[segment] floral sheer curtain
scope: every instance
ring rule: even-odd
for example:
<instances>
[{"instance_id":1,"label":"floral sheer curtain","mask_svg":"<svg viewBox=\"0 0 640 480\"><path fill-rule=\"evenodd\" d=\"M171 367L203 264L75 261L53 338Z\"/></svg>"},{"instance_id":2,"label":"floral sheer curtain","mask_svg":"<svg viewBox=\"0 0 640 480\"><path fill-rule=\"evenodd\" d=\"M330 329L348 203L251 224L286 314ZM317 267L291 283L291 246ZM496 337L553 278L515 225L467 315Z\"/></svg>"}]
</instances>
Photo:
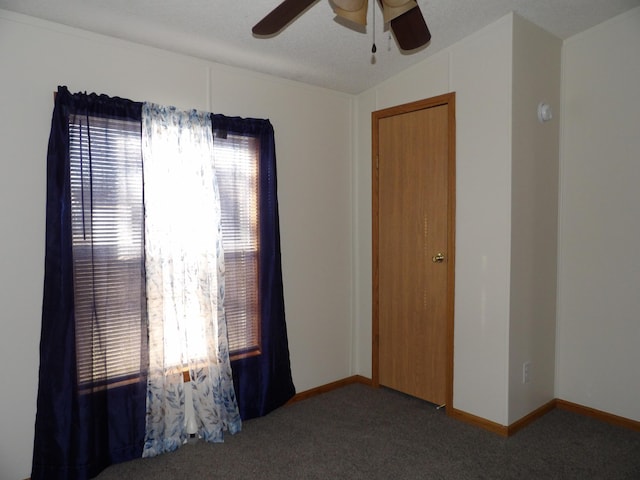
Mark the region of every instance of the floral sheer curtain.
<instances>
[{"instance_id":1,"label":"floral sheer curtain","mask_svg":"<svg viewBox=\"0 0 640 480\"><path fill-rule=\"evenodd\" d=\"M142 123L145 206L145 241L150 362L148 379L147 422L143 457L177 449L186 439L184 416L183 370L187 368L192 381L186 386L193 389L193 400L199 436L208 441L222 441L225 429L235 434L241 427L229 359L224 303L224 253L222 248L220 201L213 164L213 137L210 115L196 111L186 112L153 104L143 104Z\"/></svg>"}]
</instances>

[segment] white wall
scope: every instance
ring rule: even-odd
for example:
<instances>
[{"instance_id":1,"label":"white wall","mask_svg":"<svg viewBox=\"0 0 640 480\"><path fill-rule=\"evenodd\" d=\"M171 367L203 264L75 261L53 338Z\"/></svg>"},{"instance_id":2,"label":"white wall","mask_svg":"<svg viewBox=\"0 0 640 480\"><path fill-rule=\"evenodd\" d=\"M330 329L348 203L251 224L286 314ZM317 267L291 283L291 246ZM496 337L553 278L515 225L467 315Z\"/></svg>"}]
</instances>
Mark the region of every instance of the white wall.
<instances>
[{"instance_id":1,"label":"white wall","mask_svg":"<svg viewBox=\"0 0 640 480\"><path fill-rule=\"evenodd\" d=\"M508 351L511 202L511 121L512 19L510 15L461 42L452 48L451 89L456 92L457 143L456 232L456 263L454 353L454 407L502 425L507 424L508 376Z\"/></svg>"},{"instance_id":2,"label":"white wall","mask_svg":"<svg viewBox=\"0 0 640 480\"><path fill-rule=\"evenodd\" d=\"M343 378L351 374L351 346L352 342L351 317L352 282L351 275L352 222L351 211L351 119L352 97L309 86L219 65L213 65L211 86L212 112L271 119L276 133L276 140L285 301L294 384L299 392Z\"/></svg>"},{"instance_id":3,"label":"white wall","mask_svg":"<svg viewBox=\"0 0 640 480\"><path fill-rule=\"evenodd\" d=\"M30 475L37 382L44 253L46 151L53 103L53 93L58 85L67 85L71 91L88 91L233 115L269 118L275 127L278 164L284 288L294 384L301 391L351 375L351 266L352 262L351 129L352 96L226 67L69 28L0 10L0 165L1 236L0 241L0 327L6 330L0 337L0 426L0 479L23 479Z\"/></svg>"},{"instance_id":4,"label":"white wall","mask_svg":"<svg viewBox=\"0 0 640 480\"><path fill-rule=\"evenodd\" d=\"M355 351L358 373L370 376L371 368L371 132L371 111L452 91L456 92L457 141L456 268L454 407L502 424L507 422L507 389L509 301L511 110L511 42L512 20L510 15L448 49L358 96L356 107L355 207L357 212L355 290L355 321L358 326Z\"/></svg>"},{"instance_id":5,"label":"white wall","mask_svg":"<svg viewBox=\"0 0 640 480\"><path fill-rule=\"evenodd\" d=\"M558 286L559 290L557 358L557 396L565 400L640 421L640 128L640 7L573 37L565 42L563 54L560 237Z\"/></svg>"},{"instance_id":6,"label":"white wall","mask_svg":"<svg viewBox=\"0 0 640 480\"><path fill-rule=\"evenodd\" d=\"M509 342L509 408L508 423L511 424L554 398L556 307L558 183L559 156L561 54L562 41L520 17L514 15L513 44L512 150L511 272ZM541 125L537 117L537 106L543 100L553 108L554 119ZM528 383L523 383L523 362L530 362L530 378Z\"/></svg>"}]
</instances>

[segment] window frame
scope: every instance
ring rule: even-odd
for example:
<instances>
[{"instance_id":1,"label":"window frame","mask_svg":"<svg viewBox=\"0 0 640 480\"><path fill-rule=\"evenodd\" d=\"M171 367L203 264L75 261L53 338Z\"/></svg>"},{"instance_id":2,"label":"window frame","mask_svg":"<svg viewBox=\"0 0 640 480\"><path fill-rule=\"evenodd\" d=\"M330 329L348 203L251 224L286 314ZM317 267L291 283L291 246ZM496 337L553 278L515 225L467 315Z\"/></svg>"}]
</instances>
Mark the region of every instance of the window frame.
<instances>
[{"instance_id":1,"label":"window frame","mask_svg":"<svg viewBox=\"0 0 640 480\"><path fill-rule=\"evenodd\" d=\"M259 139L249 134L233 134L239 137L254 138L251 156L256 177L253 199L256 212L256 224L255 228L256 240L256 248L250 252L255 269L255 278L253 282L255 293L255 303L252 316L248 320L252 325L253 337L254 341L250 345L232 350L230 343L229 356L231 361L262 355L262 315L260 299L260 221L260 143ZM111 388L139 381L144 365L141 360L139 371L135 372L132 370L124 374L112 376L106 373L104 377L95 378L81 377L80 369L78 369L77 380L79 388L82 392L89 392L107 388ZM227 272L234 262L227 262L227 258L238 255L238 251L226 248L225 240L223 234L223 247L225 247L225 268ZM76 255L79 249L87 247L77 245L74 239L72 248L74 270L76 266ZM146 301L140 311L140 323L144 326L146 315ZM99 123L109 123L107 119L98 115L91 115L86 117L94 119ZM78 337L78 323L76 323L76 354L78 354L78 344L84 339ZM190 380L187 367L182 367L185 381ZM142 256L139 260L144 272L144 246L143 244ZM74 279L74 303L78 292ZM146 348L146 342L141 338L140 349ZM75 115L73 121L71 116L68 122L69 129L75 121ZM70 177L74 160L70 158ZM70 150L75 140L70 136ZM75 322L82 321L88 321L76 318ZM229 324L227 315L227 330L229 330ZM106 248L117 248L117 245ZM214 141L214 157L216 146ZM217 138L222 138L219 132ZM130 258L126 261L136 261ZM248 252L241 252L244 256ZM226 296L230 293L227 289ZM80 358L77 363L81 363Z\"/></svg>"},{"instance_id":2,"label":"window frame","mask_svg":"<svg viewBox=\"0 0 640 480\"><path fill-rule=\"evenodd\" d=\"M255 224L252 229L255 236L255 249L249 252L253 261L255 272L254 284L255 300L253 311L253 318L247 319L253 323L252 331L255 341L252 345L232 351L230 342L229 355L232 362L237 360L262 355L262 307L260 299L260 283L261 279L260 264L261 249L260 226L261 221L260 202L260 190L261 166L260 157L261 147L259 137L248 134L231 133L214 129L214 165L217 171L221 163L215 159L222 155L220 143L226 144L233 137L244 138L249 150L248 154L244 155L244 159L250 158L252 164L250 168L254 179L253 197L254 205L248 207L255 216ZM223 244L225 259L225 268L228 273L228 266L236 262L228 262L230 256L246 254L244 250L231 250L225 240L224 229L223 232ZM222 205L222 215L225 215L223 196L223 186L220 185L222 176L217 173ZM225 310L227 314L227 330L229 333L229 327L227 303L227 289L225 295Z\"/></svg>"}]
</instances>

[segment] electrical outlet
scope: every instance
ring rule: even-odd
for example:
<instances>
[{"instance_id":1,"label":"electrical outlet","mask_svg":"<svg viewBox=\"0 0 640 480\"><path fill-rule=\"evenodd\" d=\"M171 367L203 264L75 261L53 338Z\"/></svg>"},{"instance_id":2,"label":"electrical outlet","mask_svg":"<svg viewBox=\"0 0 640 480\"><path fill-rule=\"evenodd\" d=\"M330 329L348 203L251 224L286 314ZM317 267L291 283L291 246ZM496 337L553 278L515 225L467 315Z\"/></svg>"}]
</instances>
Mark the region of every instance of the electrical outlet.
<instances>
[{"instance_id":1,"label":"electrical outlet","mask_svg":"<svg viewBox=\"0 0 640 480\"><path fill-rule=\"evenodd\" d=\"M531 362L527 361L523 363L522 370L522 383L525 384L529 383L531 378Z\"/></svg>"}]
</instances>

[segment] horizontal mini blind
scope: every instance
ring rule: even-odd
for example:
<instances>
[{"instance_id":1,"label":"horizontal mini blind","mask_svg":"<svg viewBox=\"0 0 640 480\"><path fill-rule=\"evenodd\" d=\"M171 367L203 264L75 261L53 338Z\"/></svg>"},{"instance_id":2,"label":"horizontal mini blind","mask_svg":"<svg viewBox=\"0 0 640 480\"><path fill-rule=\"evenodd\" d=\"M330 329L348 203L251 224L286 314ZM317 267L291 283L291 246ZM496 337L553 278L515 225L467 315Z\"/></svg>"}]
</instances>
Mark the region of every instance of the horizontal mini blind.
<instances>
[{"instance_id":1,"label":"horizontal mini blind","mask_svg":"<svg viewBox=\"0 0 640 480\"><path fill-rule=\"evenodd\" d=\"M93 388L125 382L138 376L146 353L144 261L144 215L140 123L94 117L76 116L69 120L73 251L78 381L81 388ZM260 351L260 315L258 289L259 219L259 141L251 136L228 135L214 140L215 167L221 200L223 245L225 252L225 303L230 355L235 356Z\"/></svg>"},{"instance_id":2,"label":"horizontal mini blind","mask_svg":"<svg viewBox=\"0 0 640 480\"><path fill-rule=\"evenodd\" d=\"M69 120L72 221L76 336L79 386L93 388L112 383L126 381L139 375L146 347L144 274L143 195L140 123L84 116L75 116Z\"/></svg>"},{"instance_id":3,"label":"horizontal mini blind","mask_svg":"<svg viewBox=\"0 0 640 480\"><path fill-rule=\"evenodd\" d=\"M258 290L259 283L258 258L260 241L258 225L259 211L259 140L251 136L229 135L216 135L214 142L214 160L221 201L223 246L225 254L225 304L230 354L234 356L260 351L260 316Z\"/></svg>"}]
</instances>

